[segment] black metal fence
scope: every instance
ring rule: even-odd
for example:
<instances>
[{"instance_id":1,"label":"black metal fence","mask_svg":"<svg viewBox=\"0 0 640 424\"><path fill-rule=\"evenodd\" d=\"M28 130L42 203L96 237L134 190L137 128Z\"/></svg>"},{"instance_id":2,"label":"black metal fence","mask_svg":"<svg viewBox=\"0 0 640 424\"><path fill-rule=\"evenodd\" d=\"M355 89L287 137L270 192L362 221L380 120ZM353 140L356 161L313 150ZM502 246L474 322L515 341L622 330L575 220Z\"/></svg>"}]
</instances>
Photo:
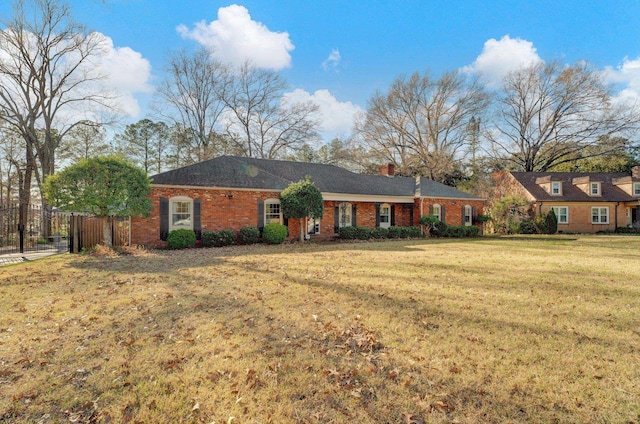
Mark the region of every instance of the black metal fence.
<instances>
[{"instance_id":1,"label":"black metal fence","mask_svg":"<svg viewBox=\"0 0 640 424\"><path fill-rule=\"evenodd\" d=\"M20 215L20 205L12 204L0 208L0 255L4 254L43 251L71 252L76 253L103 243L105 229L111 232L111 238L114 246L121 246L128 245L130 241L130 219L120 217L112 217L105 228L105 218L59 211L54 209L31 205L24 208L25 217L21 226Z\"/></svg>"}]
</instances>

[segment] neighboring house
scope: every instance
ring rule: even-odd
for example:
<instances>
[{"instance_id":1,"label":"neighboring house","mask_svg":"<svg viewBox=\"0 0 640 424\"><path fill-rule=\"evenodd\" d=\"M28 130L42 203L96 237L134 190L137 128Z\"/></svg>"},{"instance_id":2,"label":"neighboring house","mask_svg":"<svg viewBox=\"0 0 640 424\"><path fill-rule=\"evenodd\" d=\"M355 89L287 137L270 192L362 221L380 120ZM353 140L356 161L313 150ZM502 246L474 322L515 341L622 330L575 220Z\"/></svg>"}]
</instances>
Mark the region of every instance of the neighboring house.
<instances>
[{"instance_id":1,"label":"neighboring house","mask_svg":"<svg viewBox=\"0 0 640 424\"><path fill-rule=\"evenodd\" d=\"M324 204L324 216L320 219L306 221L307 233L314 237L333 237L341 227L352 226L379 227L418 225L420 215L434 214L449 225L476 225L475 216L483 212L484 200L480 198L428 179L394 176L394 166L390 164L381 167L381 175L362 175L331 165L227 156L217 158L152 176L152 212L149 218L132 218L131 244L154 246L163 246L169 231L182 228L195 230L198 240L204 230L215 231L229 229L237 231L246 226L255 226L261 228L270 223L280 223L288 226L290 238L295 238L299 233L300 219L284 219L280 206L279 195L287 186L308 176L322 193Z\"/></svg>"},{"instance_id":2,"label":"neighboring house","mask_svg":"<svg viewBox=\"0 0 640 424\"><path fill-rule=\"evenodd\" d=\"M613 231L617 228L634 225L640 225L640 167L634 167L631 175L623 173L586 173L564 172L517 172L507 173L503 181L502 194L517 194L525 196L531 203L534 214L547 213L553 208L558 220L558 232L593 233L601 231Z\"/></svg>"}]
</instances>

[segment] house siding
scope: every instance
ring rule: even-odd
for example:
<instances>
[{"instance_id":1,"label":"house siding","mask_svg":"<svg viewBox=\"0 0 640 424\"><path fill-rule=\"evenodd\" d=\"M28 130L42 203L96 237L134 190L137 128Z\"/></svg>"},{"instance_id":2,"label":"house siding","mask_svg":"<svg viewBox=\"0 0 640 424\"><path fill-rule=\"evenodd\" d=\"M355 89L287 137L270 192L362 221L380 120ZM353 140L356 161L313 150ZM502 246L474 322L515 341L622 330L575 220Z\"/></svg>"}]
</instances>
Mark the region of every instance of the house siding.
<instances>
[{"instance_id":1,"label":"house siding","mask_svg":"<svg viewBox=\"0 0 640 424\"><path fill-rule=\"evenodd\" d=\"M568 224L558 223L558 232L569 233L595 233L605 231L615 231L617 227L622 227L633 224L639 214L633 210L639 203L629 192L630 188L636 177L622 173L608 173L534 172L530 173L523 172L501 173L492 175L496 189L496 197L503 197L507 195L524 195L530 202L532 218L544 213L548 213L552 207L568 207ZM592 209L596 207L601 208L608 208L608 224L592 223ZM563 191L558 195L552 195L546 180L561 182ZM591 183L599 183L599 191L597 195L591 195Z\"/></svg>"},{"instance_id":2,"label":"house siding","mask_svg":"<svg viewBox=\"0 0 640 424\"><path fill-rule=\"evenodd\" d=\"M626 206L612 202L596 202L592 203L574 202L560 202L554 202L534 203L534 211L537 216L540 212L547 213L554 207L563 206L568 208L569 220L568 224L564 224L558 223L558 232L569 233L594 233L602 231L613 231L618 227L627 225ZM601 208L606 207L609 209L609 224L591 224L591 213L592 207L597 207Z\"/></svg>"}]
</instances>

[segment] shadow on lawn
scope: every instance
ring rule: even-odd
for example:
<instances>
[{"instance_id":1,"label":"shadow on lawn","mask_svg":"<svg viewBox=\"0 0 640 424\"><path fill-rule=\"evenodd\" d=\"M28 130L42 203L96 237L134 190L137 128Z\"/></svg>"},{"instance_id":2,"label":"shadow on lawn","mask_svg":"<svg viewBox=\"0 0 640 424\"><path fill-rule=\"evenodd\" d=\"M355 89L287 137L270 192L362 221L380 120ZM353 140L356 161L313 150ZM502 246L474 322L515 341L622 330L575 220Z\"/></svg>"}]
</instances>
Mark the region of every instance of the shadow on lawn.
<instances>
[{"instance_id":1,"label":"shadow on lawn","mask_svg":"<svg viewBox=\"0 0 640 424\"><path fill-rule=\"evenodd\" d=\"M489 239L477 238L467 239L429 238L427 239L400 240L351 241L311 242L300 243L295 242L278 245L270 245L264 244L229 246L220 248L196 248L176 250L164 249L151 249L139 255L120 254L107 256L89 255L78 261L72 261L69 265L82 269L107 270L113 272L129 273L134 272L165 273L174 271L182 268L205 267L215 265L224 261L229 258L256 255L265 256L287 254L297 254L313 252L321 253L326 252L351 251L402 252L415 252L416 248L425 248L470 243L480 243Z\"/></svg>"},{"instance_id":2,"label":"shadow on lawn","mask_svg":"<svg viewBox=\"0 0 640 424\"><path fill-rule=\"evenodd\" d=\"M377 380L378 376L361 373L356 377L362 386L372 386L383 397L401 394L409 400L428 385L436 392L450 392L442 404L453 403L460 409L469 404L509 414L522 420L545 421L534 403L546 405L542 393L512 394L511 403L502 403L506 395L501 398L480 394L474 386L452 385L451 378L414 364L410 355L404 355L394 339L404 336L393 331L422 333L424 343L437 344L449 323L462 332L455 343L462 349L473 342L464 337L477 330L540 337L548 343L558 341L568 348L584 343L598 345L603 352L614 350L620 352L637 351L638 339L621 342L607 336L607 332L591 337L553 326L550 319L537 324L519 321L515 314L509 319L474 315L474 310L456 309L451 305L440 306L438 301L417 300L409 287L398 289L362 284L348 284L332 276L328 279L305 278L286 268L259 268L259 260L277 262L268 256L354 250L408 252L445 245L456 248L459 243L484 243L484 239L466 240L438 239L414 241L320 245L284 246L245 246L177 251L153 251L141 256L88 257L68 262L73 267L117 274L118 278L148 274L155 279L149 286L166 276L173 280L168 286L174 293L145 306L143 302L152 292L140 292L139 298L111 306L113 313L109 319L79 319L93 338L83 337L78 343L91 345L91 357L81 358L74 344L68 347L64 326L54 345L46 347L53 352L47 360L57 365L76 359L62 374L69 384L78 384L75 396L81 400L68 410L75 414L99 396L137 397L136 387L152 379L153 375L133 370L155 364L153 371L168 375L178 374L184 369L197 370L184 387L173 387L179 400L183 400L184 417L191 413L190 390L197 386L203 392L225 388L232 405L236 398L229 378L234 372L240 388L248 391L251 383L246 370L234 371L232 361L254 361L259 378L266 382L265 369L282 362L294 376L318 374L329 388L322 390L300 384L290 402L301 418L311 423L318 412L327 414L326 421L335 416L330 404L344 402L340 377L322 374L333 368L341 374L348 370L338 353L318 353L327 349L339 352L338 345L351 346L349 326L364 326L379 342L381 372L386 374L395 369L420 369L421 379L393 392L387 390L398 385L395 381ZM62 383L48 397L57 400L46 405L35 400L26 406L28 418L34 420L51 413L51 421L65 421L74 418L63 408L64 394ZM353 401L374 423L383 416L397 423L406 411L388 411L382 400L361 398ZM249 255L261 256L257 262L233 262L243 277L253 277L246 285L227 282L225 272L217 268L229 259ZM593 283L583 287L577 284L566 292L582 291L585 296L609 297L615 294ZM487 354L515 363L522 352L501 351L501 345L486 343ZM285 306L274 309L269 297L260 294L259 277L272 281L269 296L282 297ZM598 313L571 312L569 322L600 321ZM473 287L490 292L511 282L489 280L479 282ZM302 354L322 357L314 369L300 366L298 356ZM313 308L331 313L335 328L327 327L321 318L315 322ZM368 316L384 316L388 322L382 329L366 327ZM121 348L108 361L104 361L101 345L115 343ZM207 368L209 357L228 359L227 369ZM571 411L547 411L549 420L570 420ZM444 256L440 264L431 265L446 271L461 271L461 267L450 264ZM113 382L106 393L91 392L101 379ZM464 269L465 273L490 276L489 269L478 266ZM124 291L127 283L109 280L95 292L115 286ZM283 385L295 386L297 382L287 380L287 368L278 371ZM572 272L560 270L553 275L554 280L565 281ZM424 317L438 317L439 327L425 326ZM340 319L336 318L340 304L347 304L350 311ZM544 280L550 275L542 270L529 278ZM205 329L213 329L204 340L195 337ZM155 399L147 398L134 408L144 408ZM134 417L138 411L126 405L127 415ZM23 366L18 357L9 362L14 367ZM491 240L494 249L509 246ZM303 291L287 290L287 286L309 288ZM375 281L378 276L371 273L364 281ZM217 419L224 419L215 411L208 411ZM86 370L87 374L77 375L78 368ZM211 281L197 278L211 274ZM363 352L356 352L355 358L361 359ZM150 395L162 399L158 391ZM89 293L85 302L92 302L92 297ZM155 407L162 407L163 402L158 400ZM224 371L224 379L216 375ZM354 314L363 314L357 321ZM354 417L344 416L342 422Z\"/></svg>"}]
</instances>

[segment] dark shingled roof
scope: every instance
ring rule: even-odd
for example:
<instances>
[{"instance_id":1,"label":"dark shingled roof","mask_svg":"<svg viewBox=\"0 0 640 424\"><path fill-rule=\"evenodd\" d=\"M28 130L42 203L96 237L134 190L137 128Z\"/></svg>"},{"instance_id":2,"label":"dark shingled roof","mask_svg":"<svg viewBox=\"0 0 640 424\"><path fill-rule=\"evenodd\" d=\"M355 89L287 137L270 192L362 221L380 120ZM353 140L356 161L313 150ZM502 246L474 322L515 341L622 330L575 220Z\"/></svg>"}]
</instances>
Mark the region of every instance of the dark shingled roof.
<instances>
[{"instance_id":1,"label":"dark shingled roof","mask_svg":"<svg viewBox=\"0 0 640 424\"><path fill-rule=\"evenodd\" d=\"M290 183L300 181L308 175L321 192L361 195L412 197L416 195L416 182L414 178L407 177L357 174L333 165L229 156L222 156L217 158L151 176L152 184L182 186L277 190L284 190ZM454 188L422 178L419 187L423 196L479 199L474 196L460 191Z\"/></svg>"},{"instance_id":2,"label":"dark shingled roof","mask_svg":"<svg viewBox=\"0 0 640 424\"><path fill-rule=\"evenodd\" d=\"M600 172L596 173L560 172L512 172L513 177L538 201L571 202L626 202L638 200L638 199L628 194L620 188L612 183L612 180L630 176L626 173L604 173ZM574 184L574 179L584 179L583 182L588 180L594 182L601 182L601 196L591 196ZM546 177L551 177L552 182L558 181L562 182L562 196L551 195L535 182L540 181Z\"/></svg>"}]
</instances>

